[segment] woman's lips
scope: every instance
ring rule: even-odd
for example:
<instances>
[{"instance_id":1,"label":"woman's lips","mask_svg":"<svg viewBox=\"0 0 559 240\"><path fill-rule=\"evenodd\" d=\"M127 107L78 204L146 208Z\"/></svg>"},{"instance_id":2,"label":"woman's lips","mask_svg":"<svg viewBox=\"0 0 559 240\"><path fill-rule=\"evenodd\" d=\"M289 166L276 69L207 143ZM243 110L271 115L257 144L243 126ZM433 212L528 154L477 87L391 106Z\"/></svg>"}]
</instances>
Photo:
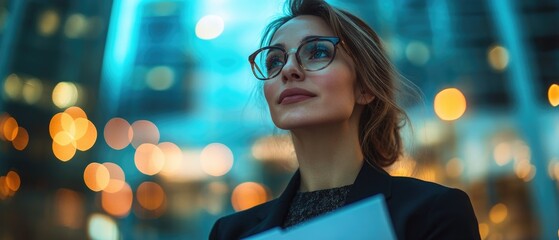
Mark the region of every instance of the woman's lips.
<instances>
[{"instance_id":1,"label":"woman's lips","mask_svg":"<svg viewBox=\"0 0 559 240\"><path fill-rule=\"evenodd\" d=\"M316 96L317 95L304 89L298 88L291 88L283 91L280 95L278 100L278 104L290 104L298 102L303 101Z\"/></svg>"}]
</instances>

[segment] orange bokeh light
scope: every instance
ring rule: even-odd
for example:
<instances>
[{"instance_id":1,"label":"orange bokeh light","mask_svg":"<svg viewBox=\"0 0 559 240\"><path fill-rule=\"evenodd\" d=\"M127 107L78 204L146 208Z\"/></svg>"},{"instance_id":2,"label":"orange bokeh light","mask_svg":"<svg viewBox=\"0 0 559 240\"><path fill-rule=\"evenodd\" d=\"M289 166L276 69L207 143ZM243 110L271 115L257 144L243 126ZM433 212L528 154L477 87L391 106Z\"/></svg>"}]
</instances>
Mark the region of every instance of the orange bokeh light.
<instances>
[{"instance_id":1,"label":"orange bokeh light","mask_svg":"<svg viewBox=\"0 0 559 240\"><path fill-rule=\"evenodd\" d=\"M18 191L18 190L20 187L21 182L19 174L16 173L18 172L13 171L9 171L6 176L5 181L6 185L9 189L10 190L14 192Z\"/></svg>"},{"instance_id":2,"label":"orange bokeh light","mask_svg":"<svg viewBox=\"0 0 559 240\"><path fill-rule=\"evenodd\" d=\"M463 115L466 110L467 105L465 96L461 91L455 88L447 88L438 93L435 97L434 102L434 109L437 116L443 120L450 121L455 120L459 118Z\"/></svg>"},{"instance_id":3,"label":"orange bokeh light","mask_svg":"<svg viewBox=\"0 0 559 240\"><path fill-rule=\"evenodd\" d=\"M104 130L104 137L107 144L112 148L116 150L124 149L126 147L131 143L131 138L129 138L129 134L133 136L133 132L129 123L125 119L121 118L113 118L106 123Z\"/></svg>"},{"instance_id":4,"label":"orange bokeh light","mask_svg":"<svg viewBox=\"0 0 559 240\"><path fill-rule=\"evenodd\" d=\"M95 143L97 138L97 130L95 126L91 121L87 120L87 128L83 137L79 138L77 138L76 143L76 148L81 151L86 151L90 149Z\"/></svg>"},{"instance_id":5,"label":"orange bokeh light","mask_svg":"<svg viewBox=\"0 0 559 240\"><path fill-rule=\"evenodd\" d=\"M164 154L165 158L164 166L160 173L163 175L171 177L174 175L177 175L181 165L181 161L183 161L183 154L180 148L176 144L169 142L165 142L158 144L158 146Z\"/></svg>"},{"instance_id":6,"label":"orange bokeh light","mask_svg":"<svg viewBox=\"0 0 559 240\"><path fill-rule=\"evenodd\" d=\"M163 189L159 184L152 182L147 181L139 185L136 193L136 197L139 204L144 208L148 210L156 210L162 207L166 199L165 193Z\"/></svg>"},{"instance_id":7,"label":"orange bokeh light","mask_svg":"<svg viewBox=\"0 0 559 240\"><path fill-rule=\"evenodd\" d=\"M159 173L162 169L164 165L165 161L165 156L159 147L153 144L148 143L144 143L139 146L136 150L134 158L137 169L141 172L147 175L153 175Z\"/></svg>"},{"instance_id":8,"label":"orange bokeh light","mask_svg":"<svg viewBox=\"0 0 559 240\"><path fill-rule=\"evenodd\" d=\"M26 129L21 127L20 126L17 132L18 132L16 137L12 142L14 148L21 151L22 150L24 150L28 144L29 140L29 135Z\"/></svg>"},{"instance_id":9,"label":"orange bokeh light","mask_svg":"<svg viewBox=\"0 0 559 240\"><path fill-rule=\"evenodd\" d=\"M53 138L54 139L56 135L60 132L61 132L65 131L63 127L62 126L62 120L63 116L65 118L64 122L68 122L68 119L71 119L71 116L66 113L61 112L56 114L52 117L50 122L49 125L49 131L51 138Z\"/></svg>"},{"instance_id":10,"label":"orange bokeh light","mask_svg":"<svg viewBox=\"0 0 559 240\"><path fill-rule=\"evenodd\" d=\"M549 87L548 92L548 99L550 104L554 107L558 106L559 104L559 85L557 84L553 84Z\"/></svg>"},{"instance_id":11,"label":"orange bokeh light","mask_svg":"<svg viewBox=\"0 0 559 240\"><path fill-rule=\"evenodd\" d=\"M19 127L17 121L12 117L8 117L3 123L3 136L5 140L11 141L15 139L18 133Z\"/></svg>"},{"instance_id":12,"label":"orange bokeh light","mask_svg":"<svg viewBox=\"0 0 559 240\"><path fill-rule=\"evenodd\" d=\"M226 174L231 168L233 164L233 154L231 150L225 145L220 143L213 143L206 146L202 151L200 156L201 166L204 172L212 176L221 176Z\"/></svg>"},{"instance_id":13,"label":"orange bokeh light","mask_svg":"<svg viewBox=\"0 0 559 240\"><path fill-rule=\"evenodd\" d=\"M72 159L76 152L76 147L72 144L63 145L59 144L55 141L53 141L52 145L52 149L55 156L57 158L60 160L65 162L71 159Z\"/></svg>"},{"instance_id":14,"label":"orange bokeh light","mask_svg":"<svg viewBox=\"0 0 559 240\"><path fill-rule=\"evenodd\" d=\"M66 113L74 119L82 118L87 119L89 119L88 118L84 110L79 107L75 106L73 106L68 108L63 112Z\"/></svg>"},{"instance_id":15,"label":"orange bokeh light","mask_svg":"<svg viewBox=\"0 0 559 240\"><path fill-rule=\"evenodd\" d=\"M126 182L123 187L117 192L111 193L104 191L101 194L101 205L104 210L108 213L116 217L124 217L128 215L131 209L133 198L132 190Z\"/></svg>"},{"instance_id":16,"label":"orange bokeh light","mask_svg":"<svg viewBox=\"0 0 559 240\"><path fill-rule=\"evenodd\" d=\"M125 183L125 176L124 172L121 167L114 163L108 162L103 163L103 164L107 169L109 172L110 178L108 184L103 190L104 191L111 193L115 193L121 190Z\"/></svg>"},{"instance_id":17,"label":"orange bokeh light","mask_svg":"<svg viewBox=\"0 0 559 240\"><path fill-rule=\"evenodd\" d=\"M139 120L134 122L131 126L133 132L129 132L129 137L131 137L131 143L134 148L138 148L141 145L145 143L158 144L160 136L159 131L156 125L150 121L144 120Z\"/></svg>"},{"instance_id":18,"label":"orange bokeh light","mask_svg":"<svg viewBox=\"0 0 559 240\"><path fill-rule=\"evenodd\" d=\"M0 116L0 139L2 140L6 140L4 134L4 124L6 121L10 116L10 115L6 113L2 113Z\"/></svg>"},{"instance_id":19,"label":"orange bokeh light","mask_svg":"<svg viewBox=\"0 0 559 240\"><path fill-rule=\"evenodd\" d=\"M268 200L268 194L265 188L260 184L253 182L246 182L238 185L233 191L231 198L231 200L233 207L236 211L240 211L245 210L265 202Z\"/></svg>"},{"instance_id":20,"label":"orange bokeh light","mask_svg":"<svg viewBox=\"0 0 559 240\"><path fill-rule=\"evenodd\" d=\"M93 191L97 192L102 190L106 188L109 183L110 178L110 174L108 169L103 165L99 163L91 163L85 168L83 176L84 181L87 187Z\"/></svg>"},{"instance_id":21,"label":"orange bokeh light","mask_svg":"<svg viewBox=\"0 0 559 240\"><path fill-rule=\"evenodd\" d=\"M89 150L95 143L97 138L97 130L95 126L87 117L86 113L80 107L70 107L63 112L55 114L51 119L49 126L49 131L50 135L53 140L53 152L57 158L63 161L69 161L75 154L76 150L85 151Z\"/></svg>"}]
</instances>

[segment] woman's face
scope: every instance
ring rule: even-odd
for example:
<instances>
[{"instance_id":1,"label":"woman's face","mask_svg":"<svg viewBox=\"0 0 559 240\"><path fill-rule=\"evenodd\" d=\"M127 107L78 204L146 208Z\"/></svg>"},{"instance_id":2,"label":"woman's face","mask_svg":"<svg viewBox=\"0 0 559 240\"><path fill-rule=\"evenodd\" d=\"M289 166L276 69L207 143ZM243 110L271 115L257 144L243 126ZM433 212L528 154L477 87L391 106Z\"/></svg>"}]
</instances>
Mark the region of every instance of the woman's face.
<instances>
[{"instance_id":1,"label":"woman's face","mask_svg":"<svg viewBox=\"0 0 559 240\"><path fill-rule=\"evenodd\" d=\"M291 49L297 49L305 38L309 36L335 36L329 26L321 19L315 16L303 15L291 19L278 29L273 37L270 45L279 45L289 52L288 59L279 75L264 82L264 92L270 111L272 119L276 126L282 129L291 130L312 126L328 125L336 123L347 122L353 114L359 92L356 86L356 78L353 60L338 46L335 58L326 68L316 71L306 71L300 68L294 53Z\"/></svg>"}]
</instances>

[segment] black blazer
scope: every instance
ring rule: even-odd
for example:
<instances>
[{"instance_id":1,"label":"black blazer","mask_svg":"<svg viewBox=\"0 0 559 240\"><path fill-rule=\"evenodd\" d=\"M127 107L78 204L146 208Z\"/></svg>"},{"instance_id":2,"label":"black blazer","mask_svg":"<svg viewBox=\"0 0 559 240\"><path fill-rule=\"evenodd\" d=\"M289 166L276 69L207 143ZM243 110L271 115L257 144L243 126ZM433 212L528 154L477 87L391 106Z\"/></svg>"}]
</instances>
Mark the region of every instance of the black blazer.
<instances>
[{"instance_id":1,"label":"black blazer","mask_svg":"<svg viewBox=\"0 0 559 240\"><path fill-rule=\"evenodd\" d=\"M466 193L458 189L449 188L433 183L405 177L395 177L391 176L381 169L365 162L347 196L346 205L380 193L384 195L397 239L403 240L412 239L444 239L461 240L480 239L477 221L470 201ZM299 171L297 171L280 197L276 199L244 211L239 212L220 218L214 225L208 239L235 239L244 238L282 225L293 197L298 190L300 183Z\"/></svg>"}]
</instances>

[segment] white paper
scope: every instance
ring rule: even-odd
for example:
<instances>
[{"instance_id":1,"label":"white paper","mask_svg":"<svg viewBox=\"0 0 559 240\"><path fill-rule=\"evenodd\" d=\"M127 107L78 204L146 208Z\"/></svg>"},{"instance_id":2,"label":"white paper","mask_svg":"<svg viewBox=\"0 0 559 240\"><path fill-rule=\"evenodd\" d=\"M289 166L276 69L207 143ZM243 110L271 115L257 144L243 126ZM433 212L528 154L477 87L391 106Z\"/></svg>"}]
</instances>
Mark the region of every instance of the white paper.
<instances>
[{"instance_id":1,"label":"white paper","mask_svg":"<svg viewBox=\"0 0 559 240\"><path fill-rule=\"evenodd\" d=\"M289 239L375 239L392 240L396 239L383 196L380 194L343 207L300 224L286 230L282 230L278 227L250 237L246 240Z\"/></svg>"}]
</instances>

